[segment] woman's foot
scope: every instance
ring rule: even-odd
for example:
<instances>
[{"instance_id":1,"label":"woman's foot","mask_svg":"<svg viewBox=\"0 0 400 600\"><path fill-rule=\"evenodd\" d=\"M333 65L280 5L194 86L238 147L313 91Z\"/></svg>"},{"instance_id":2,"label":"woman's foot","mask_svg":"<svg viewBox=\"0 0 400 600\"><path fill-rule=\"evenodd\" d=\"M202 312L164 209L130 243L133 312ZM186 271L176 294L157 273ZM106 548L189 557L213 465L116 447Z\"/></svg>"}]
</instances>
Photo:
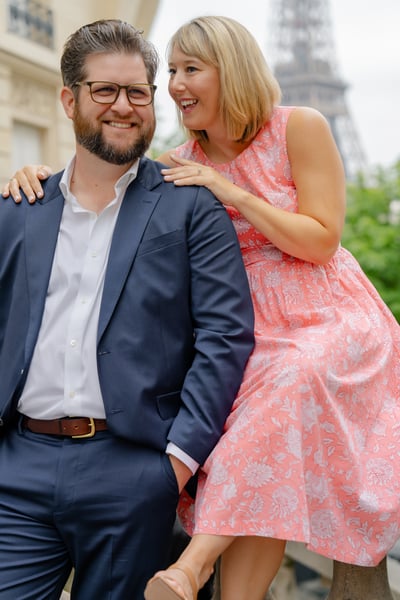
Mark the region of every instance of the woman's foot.
<instances>
[{"instance_id":1,"label":"woman's foot","mask_svg":"<svg viewBox=\"0 0 400 600\"><path fill-rule=\"evenodd\" d=\"M195 576L190 568L181 562L173 564L166 570L157 572L154 576L147 584L144 594L145 600L197 600L198 587Z\"/></svg>"}]
</instances>

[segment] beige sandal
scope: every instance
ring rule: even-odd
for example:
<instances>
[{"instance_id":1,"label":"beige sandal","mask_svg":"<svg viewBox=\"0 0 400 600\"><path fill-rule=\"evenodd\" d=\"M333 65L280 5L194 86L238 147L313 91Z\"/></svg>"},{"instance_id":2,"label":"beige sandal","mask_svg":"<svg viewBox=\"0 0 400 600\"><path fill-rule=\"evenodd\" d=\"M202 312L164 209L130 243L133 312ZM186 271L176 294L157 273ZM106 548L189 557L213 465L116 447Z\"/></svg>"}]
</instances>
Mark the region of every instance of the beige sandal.
<instances>
[{"instance_id":1,"label":"beige sandal","mask_svg":"<svg viewBox=\"0 0 400 600\"><path fill-rule=\"evenodd\" d=\"M168 584L167 580L160 575L157 575L148 581L144 594L145 600L189 600L181 596L172 588ZM197 600L198 589L197 588L196 580L192 571L188 566L181 563L175 563L166 570L175 569L182 571L186 576L190 584L192 592L192 600Z\"/></svg>"}]
</instances>

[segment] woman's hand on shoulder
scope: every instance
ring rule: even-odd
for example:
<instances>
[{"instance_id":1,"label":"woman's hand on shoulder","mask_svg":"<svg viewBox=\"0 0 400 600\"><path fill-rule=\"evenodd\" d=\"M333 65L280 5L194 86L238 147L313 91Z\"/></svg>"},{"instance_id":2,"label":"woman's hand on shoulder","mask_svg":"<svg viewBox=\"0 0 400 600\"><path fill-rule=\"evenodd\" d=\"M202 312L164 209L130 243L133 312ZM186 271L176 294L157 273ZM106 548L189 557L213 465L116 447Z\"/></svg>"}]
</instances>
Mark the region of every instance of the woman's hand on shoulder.
<instances>
[{"instance_id":1,"label":"woman's hand on shoulder","mask_svg":"<svg viewBox=\"0 0 400 600\"><path fill-rule=\"evenodd\" d=\"M34 203L38 199L43 197L43 190L40 182L48 178L52 173L51 167L44 165L26 165L15 172L15 173L5 185L2 190L2 194L5 199L11 196L16 203L21 202L21 188L30 203Z\"/></svg>"},{"instance_id":2,"label":"woman's hand on shoulder","mask_svg":"<svg viewBox=\"0 0 400 600\"><path fill-rule=\"evenodd\" d=\"M212 183L210 179L214 170L199 163L179 157L173 153L163 155L164 161L162 161L170 167L161 171L164 177L165 181L173 182L176 186L195 185L200 185L207 186L207 182Z\"/></svg>"},{"instance_id":3,"label":"woman's hand on shoulder","mask_svg":"<svg viewBox=\"0 0 400 600\"><path fill-rule=\"evenodd\" d=\"M163 162L171 167L161 171L166 182L172 182L177 186L196 185L205 187L211 191L223 205L235 206L235 196L240 192L239 188L211 167L204 165L200 163L182 158L170 153L168 156L168 163L165 159Z\"/></svg>"}]
</instances>

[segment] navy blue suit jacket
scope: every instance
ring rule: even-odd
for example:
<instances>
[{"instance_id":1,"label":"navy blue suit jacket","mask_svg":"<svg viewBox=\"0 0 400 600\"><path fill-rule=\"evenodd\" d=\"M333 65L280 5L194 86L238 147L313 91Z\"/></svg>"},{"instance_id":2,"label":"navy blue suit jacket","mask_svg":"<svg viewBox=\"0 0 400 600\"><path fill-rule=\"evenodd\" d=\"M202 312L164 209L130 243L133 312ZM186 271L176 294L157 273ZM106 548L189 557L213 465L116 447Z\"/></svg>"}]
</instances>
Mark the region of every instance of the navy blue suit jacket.
<instances>
[{"instance_id":1,"label":"navy blue suit jacket","mask_svg":"<svg viewBox=\"0 0 400 600\"><path fill-rule=\"evenodd\" d=\"M142 158L136 179L130 184L123 200L113 237L106 274L98 326L97 349L98 374L109 428L118 436L163 450L169 439L202 464L219 438L242 378L244 368L253 346L253 313L248 283L233 226L224 208L206 188L194 186L178 188L164 181L160 173L161 164ZM60 172L45 182L45 198L31 206L25 200L19 205L9 200L0 204L0 425L5 426L12 421L30 364L41 322L64 201L59 188Z\"/></svg>"}]
</instances>

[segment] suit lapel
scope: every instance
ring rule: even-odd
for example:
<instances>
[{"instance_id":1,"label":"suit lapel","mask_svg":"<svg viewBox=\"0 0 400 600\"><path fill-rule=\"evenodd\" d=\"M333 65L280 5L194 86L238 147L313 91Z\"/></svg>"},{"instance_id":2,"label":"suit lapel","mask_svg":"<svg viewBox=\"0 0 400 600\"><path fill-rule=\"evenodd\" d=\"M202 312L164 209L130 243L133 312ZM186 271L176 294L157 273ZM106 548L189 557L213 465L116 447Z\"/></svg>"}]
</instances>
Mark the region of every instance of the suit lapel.
<instances>
[{"instance_id":1,"label":"suit lapel","mask_svg":"<svg viewBox=\"0 0 400 600\"><path fill-rule=\"evenodd\" d=\"M159 193L148 190L158 183L161 178L158 170L152 162L142 158L138 175L134 182L129 186L121 206L113 236L105 278L98 328L98 340L101 338L119 298L147 224L158 201ZM64 203L64 199L58 187L61 174L52 178L51 184L46 189L46 200L27 208L26 254L28 278L28 288L31 316L26 348L28 354L34 345L40 325L48 286Z\"/></svg>"},{"instance_id":2,"label":"suit lapel","mask_svg":"<svg viewBox=\"0 0 400 600\"><path fill-rule=\"evenodd\" d=\"M98 341L102 336L119 298L147 224L158 201L159 194L151 192L142 187L141 183L136 179L129 187L121 206L113 236L105 278L103 295L99 318Z\"/></svg>"},{"instance_id":3,"label":"suit lapel","mask_svg":"<svg viewBox=\"0 0 400 600\"><path fill-rule=\"evenodd\" d=\"M64 203L64 198L60 192L53 197L50 196L51 192L46 190L46 196L51 198L45 202L37 202L33 207L27 207L26 232L26 256L28 279L28 294L30 305L30 323L26 348L28 355L34 344L42 317L44 306L59 229Z\"/></svg>"}]
</instances>

